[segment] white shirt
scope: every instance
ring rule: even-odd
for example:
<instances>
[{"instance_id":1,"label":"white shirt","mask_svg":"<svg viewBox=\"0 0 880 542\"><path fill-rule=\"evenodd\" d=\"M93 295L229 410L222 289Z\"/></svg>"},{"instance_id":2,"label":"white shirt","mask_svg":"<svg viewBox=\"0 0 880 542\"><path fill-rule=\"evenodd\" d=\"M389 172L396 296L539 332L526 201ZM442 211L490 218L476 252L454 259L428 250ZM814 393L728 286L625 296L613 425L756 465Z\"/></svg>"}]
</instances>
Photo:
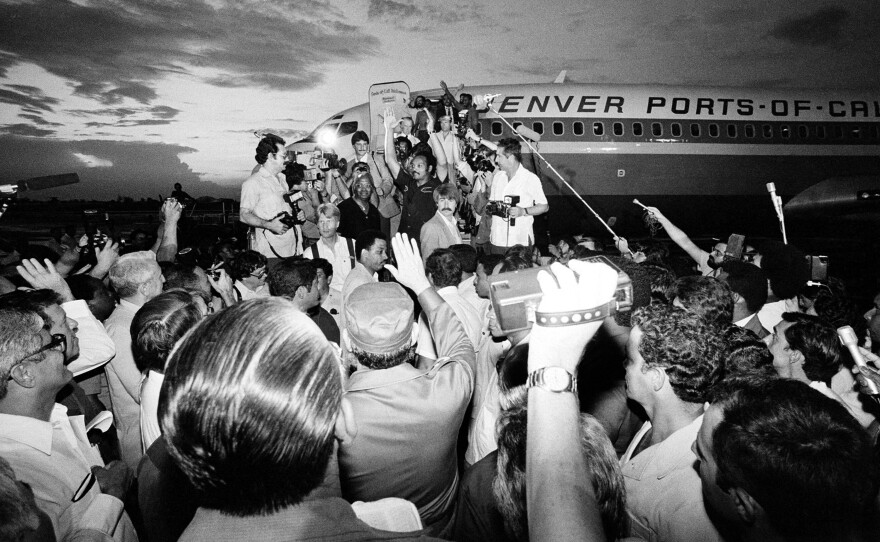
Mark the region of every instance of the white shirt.
<instances>
[{"instance_id":1,"label":"white shirt","mask_svg":"<svg viewBox=\"0 0 880 542\"><path fill-rule=\"evenodd\" d=\"M251 211L262 220L272 220L280 213L286 211L292 214L291 206L282 198L289 191L282 174L273 176L264 167L260 167L257 171L245 180L242 186L240 208ZM285 233L281 235L277 235L263 228L251 228L249 235L249 245L251 249L261 253L267 258L274 258L294 256L302 253L302 235L300 226L296 225Z\"/></svg>"},{"instance_id":2,"label":"white shirt","mask_svg":"<svg viewBox=\"0 0 880 542\"><path fill-rule=\"evenodd\" d=\"M482 459L497 448L496 422L500 413L500 390L498 380L497 362L509 351L511 345L509 341L495 342L487 331L477 352L474 395L470 426L468 432L468 446L465 456L465 461L471 465Z\"/></svg>"},{"instance_id":3,"label":"white shirt","mask_svg":"<svg viewBox=\"0 0 880 542\"><path fill-rule=\"evenodd\" d=\"M519 165L513 177L509 181L505 172L499 170L493 178L490 194L490 200L503 200L506 195L516 195L521 196L517 207L526 208L531 207L537 204L547 204L547 200L538 177L523 166ZM510 225L509 219L492 215L490 243L497 246L506 247L517 245L533 245L535 237L533 230L534 217L530 215L525 215L515 218L515 225Z\"/></svg>"},{"instance_id":4,"label":"white shirt","mask_svg":"<svg viewBox=\"0 0 880 542\"><path fill-rule=\"evenodd\" d=\"M233 287L238 291L242 301L247 300L261 298L270 296L268 285L264 283L264 284L255 290L250 289L240 281L236 280Z\"/></svg>"},{"instance_id":5,"label":"white shirt","mask_svg":"<svg viewBox=\"0 0 880 542\"><path fill-rule=\"evenodd\" d=\"M763 327L772 333L778 323L782 321L782 314L786 312L800 312L796 296L794 298L765 303L757 314L760 321Z\"/></svg>"},{"instance_id":6,"label":"white shirt","mask_svg":"<svg viewBox=\"0 0 880 542\"><path fill-rule=\"evenodd\" d=\"M76 321L78 328L76 334L80 348L79 356L68 365L68 369L76 376L105 365L117 353L112 339L107 333L103 325L93 316L85 300L76 300L60 305L67 317Z\"/></svg>"},{"instance_id":7,"label":"white shirt","mask_svg":"<svg viewBox=\"0 0 880 542\"><path fill-rule=\"evenodd\" d=\"M56 403L48 422L29 417L0 414L0 456L9 461L17 478L31 485L38 506L51 519L57 540L74 538L75 533L89 529L97 530L119 541L138 541L130 519L124 511L122 502L113 496L102 493L96 480L89 487L87 482L94 479L91 466L104 466L98 450L89 443L82 416L67 417L67 407Z\"/></svg>"},{"instance_id":8,"label":"white shirt","mask_svg":"<svg viewBox=\"0 0 880 542\"><path fill-rule=\"evenodd\" d=\"M164 374L150 370L144 378L141 385L140 404L140 422L142 446L144 453L161 434L158 418L158 405L160 392L164 378Z\"/></svg>"},{"instance_id":9,"label":"white shirt","mask_svg":"<svg viewBox=\"0 0 880 542\"><path fill-rule=\"evenodd\" d=\"M116 355L105 367L115 424L119 439L122 458L132 469L136 469L142 455L140 431L140 410L139 403L142 374L135 365L131 348L131 334L130 329L134 316L141 307L122 299L105 323L105 329L116 345Z\"/></svg>"},{"instance_id":10,"label":"white shirt","mask_svg":"<svg viewBox=\"0 0 880 542\"><path fill-rule=\"evenodd\" d=\"M335 242L331 247L322 236L313 246L317 247L319 257L326 259L333 265L333 276L330 284L330 288L341 292L345 283L347 277L352 268L352 263L355 259L354 255L349 253L347 240L344 236L337 235ZM311 247L303 252L304 257L308 259L312 259L313 255Z\"/></svg>"},{"instance_id":11,"label":"white shirt","mask_svg":"<svg viewBox=\"0 0 880 542\"><path fill-rule=\"evenodd\" d=\"M467 335L475 349L480 343L482 320L479 314L473 306L459 295L456 285L437 289L437 293L448 303L461 322ZM418 354L430 359L437 359L433 336L423 312L419 317L419 337L417 349Z\"/></svg>"},{"instance_id":12,"label":"white shirt","mask_svg":"<svg viewBox=\"0 0 880 542\"><path fill-rule=\"evenodd\" d=\"M461 297L467 301L477 310L477 314L486 316L490 300L481 298L477 294L475 288L475 283L476 275L472 275L472 276L462 281L458 286L458 292Z\"/></svg>"}]
</instances>

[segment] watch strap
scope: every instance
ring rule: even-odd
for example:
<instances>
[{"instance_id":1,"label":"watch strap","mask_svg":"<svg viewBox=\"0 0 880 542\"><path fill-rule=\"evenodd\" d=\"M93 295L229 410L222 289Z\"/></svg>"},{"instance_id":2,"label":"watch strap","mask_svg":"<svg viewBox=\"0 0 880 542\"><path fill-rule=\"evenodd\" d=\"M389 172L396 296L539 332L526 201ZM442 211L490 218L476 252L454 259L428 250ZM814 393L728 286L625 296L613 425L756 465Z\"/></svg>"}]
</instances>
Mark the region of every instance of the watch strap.
<instances>
[{"instance_id":1,"label":"watch strap","mask_svg":"<svg viewBox=\"0 0 880 542\"><path fill-rule=\"evenodd\" d=\"M536 387L540 387L548 391L556 393L568 392L577 393L577 380L575 376L560 367L544 367L529 373L527 379L527 388ZM549 386L545 378L545 372L548 370L559 371L567 375L569 382L567 387L560 389L554 389Z\"/></svg>"},{"instance_id":2,"label":"watch strap","mask_svg":"<svg viewBox=\"0 0 880 542\"><path fill-rule=\"evenodd\" d=\"M571 311L553 312L543 312L537 311L535 314L535 324L544 327L562 327L600 321L613 314L616 307L616 301L613 299L607 303L593 308Z\"/></svg>"}]
</instances>

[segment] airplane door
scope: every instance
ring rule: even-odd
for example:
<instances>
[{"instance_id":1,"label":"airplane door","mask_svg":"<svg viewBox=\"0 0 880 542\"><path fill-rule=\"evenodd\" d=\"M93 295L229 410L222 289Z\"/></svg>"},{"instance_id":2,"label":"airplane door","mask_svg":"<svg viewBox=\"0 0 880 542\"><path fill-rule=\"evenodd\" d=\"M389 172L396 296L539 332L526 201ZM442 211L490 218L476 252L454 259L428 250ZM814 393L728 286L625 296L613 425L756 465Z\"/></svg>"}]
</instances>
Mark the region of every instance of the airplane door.
<instances>
[{"instance_id":1,"label":"airplane door","mask_svg":"<svg viewBox=\"0 0 880 542\"><path fill-rule=\"evenodd\" d=\"M410 115L407 105L410 97L410 90L408 84L402 81L376 83L369 88L369 132L372 150L375 151L384 149L384 110L388 107L392 107L397 119Z\"/></svg>"}]
</instances>

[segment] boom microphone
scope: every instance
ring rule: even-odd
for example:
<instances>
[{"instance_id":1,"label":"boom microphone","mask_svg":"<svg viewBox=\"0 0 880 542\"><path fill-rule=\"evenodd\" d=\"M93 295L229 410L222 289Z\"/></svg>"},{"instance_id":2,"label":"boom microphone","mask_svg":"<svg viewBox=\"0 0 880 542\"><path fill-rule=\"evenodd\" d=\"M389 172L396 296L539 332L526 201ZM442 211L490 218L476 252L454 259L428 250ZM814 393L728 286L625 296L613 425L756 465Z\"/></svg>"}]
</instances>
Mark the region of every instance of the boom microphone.
<instances>
[{"instance_id":1,"label":"boom microphone","mask_svg":"<svg viewBox=\"0 0 880 542\"><path fill-rule=\"evenodd\" d=\"M501 96L501 94L486 94L482 95L478 95L474 97L474 103L477 107L482 108L488 107L497 97Z\"/></svg>"},{"instance_id":2,"label":"boom microphone","mask_svg":"<svg viewBox=\"0 0 880 542\"><path fill-rule=\"evenodd\" d=\"M837 329L837 333L840 341L849 351L856 365L861 369L867 366L863 356L859 350L857 338L853 329L851 326L844 326ZM863 386L863 393L875 396L880 394L880 390L876 384L865 376L862 382L859 383Z\"/></svg>"},{"instance_id":3,"label":"boom microphone","mask_svg":"<svg viewBox=\"0 0 880 542\"><path fill-rule=\"evenodd\" d=\"M79 179L78 174L73 173L36 177L20 181L15 184L0 185L0 194L8 195L23 191L33 190L42 190L66 185L79 183Z\"/></svg>"},{"instance_id":4,"label":"boom microphone","mask_svg":"<svg viewBox=\"0 0 880 542\"><path fill-rule=\"evenodd\" d=\"M537 143L541 140L541 135L522 124L516 127L516 132L522 136L533 141Z\"/></svg>"},{"instance_id":5,"label":"boom microphone","mask_svg":"<svg viewBox=\"0 0 880 542\"><path fill-rule=\"evenodd\" d=\"M782 212L781 197L776 195L775 183L771 182L766 184L767 189L771 196L771 199L775 209L778 217L782 218Z\"/></svg>"}]
</instances>

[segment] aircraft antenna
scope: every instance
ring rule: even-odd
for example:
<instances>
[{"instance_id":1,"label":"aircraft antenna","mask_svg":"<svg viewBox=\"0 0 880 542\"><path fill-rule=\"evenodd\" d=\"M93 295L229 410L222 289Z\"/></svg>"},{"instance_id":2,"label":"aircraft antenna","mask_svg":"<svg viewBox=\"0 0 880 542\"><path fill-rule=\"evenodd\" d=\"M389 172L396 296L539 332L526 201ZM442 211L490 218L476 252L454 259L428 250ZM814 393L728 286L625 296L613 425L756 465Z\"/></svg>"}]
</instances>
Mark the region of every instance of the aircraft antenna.
<instances>
[{"instance_id":1,"label":"aircraft antenna","mask_svg":"<svg viewBox=\"0 0 880 542\"><path fill-rule=\"evenodd\" d=\"M608 224L581 196L553 166L531 143L528 138L525 137L515 129L509 121L494 108L491 100L487 100L486 105L488 109L494 112L529 148L534 155L540 158L543 162L562 182L574 195L595 217L612 236L616 241L621 239L625 240L616 234ZM631 256L632 251L627 250Z\"/></svg>"}]
</instances>

